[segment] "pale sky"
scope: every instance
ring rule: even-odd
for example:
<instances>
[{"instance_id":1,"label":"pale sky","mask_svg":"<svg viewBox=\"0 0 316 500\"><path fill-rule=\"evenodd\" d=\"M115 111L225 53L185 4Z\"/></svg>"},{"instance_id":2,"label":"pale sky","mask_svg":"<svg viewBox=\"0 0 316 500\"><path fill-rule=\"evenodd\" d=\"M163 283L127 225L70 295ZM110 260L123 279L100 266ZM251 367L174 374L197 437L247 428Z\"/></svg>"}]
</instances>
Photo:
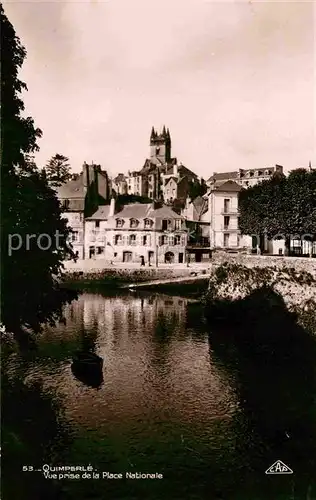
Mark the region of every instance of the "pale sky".
<instances>
[{"instance_id":1,"label":"pale sky","mask_svg":"<svg viewBox=\"0 0 316 500\"><path fill-rule=\"evenodd\" d=\"M287 169L308 165L309 160L316 167L315 100L315 3L311 2L176 0L110 0L106 2L86 1L52 2L35 1L4 2L4 9L28 53L21 76L30 89L24 98L28 112L43 131L37 162L42 167L55 152L69 156L73 171L80 171L83 161L99 163L111 174L140 169L149 153L149 138L152 125L159 129L165 124L170 129L173 156L199 175L208 178L212 173L241 168L259 168L281 164Z\"/></svg>"}]
</instances>

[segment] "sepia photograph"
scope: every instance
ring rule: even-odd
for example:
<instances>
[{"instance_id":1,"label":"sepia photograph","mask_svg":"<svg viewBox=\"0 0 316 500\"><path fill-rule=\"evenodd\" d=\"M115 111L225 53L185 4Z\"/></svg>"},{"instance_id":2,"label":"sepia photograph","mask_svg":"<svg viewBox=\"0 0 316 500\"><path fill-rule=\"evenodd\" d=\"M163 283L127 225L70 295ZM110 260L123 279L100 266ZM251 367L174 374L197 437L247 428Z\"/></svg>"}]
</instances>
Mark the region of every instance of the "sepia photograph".
<instances>
[{"instance_id":1,"label":"sepia photograph","mask_svg":"<svg viewBox=\"0 0 316 500\"><path fill-rule=\"evenodd\" d=\"M1 500L316 500L316 1L264 0L4 0L0 5L1 87L1 317Z\"/></svg>"}]
</instances>

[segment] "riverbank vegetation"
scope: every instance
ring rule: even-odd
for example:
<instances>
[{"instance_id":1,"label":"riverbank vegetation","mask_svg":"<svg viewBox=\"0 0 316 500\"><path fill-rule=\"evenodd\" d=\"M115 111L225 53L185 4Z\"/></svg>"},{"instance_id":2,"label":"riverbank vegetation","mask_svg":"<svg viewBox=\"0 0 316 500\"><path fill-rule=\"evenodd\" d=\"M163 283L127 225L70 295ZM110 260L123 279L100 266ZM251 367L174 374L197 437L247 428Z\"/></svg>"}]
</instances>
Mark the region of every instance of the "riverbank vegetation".
<instances>
[{"instance_id":1,"label":"riverbank vegetation","mask_svg":"<svg viewBox=\"0 0 316 500\"><path fill-rule=\"evenodd\" d=\"M61 290L57 278L62 268L62 261L67 257L73 257L73 253L67 242L70 232L67 222L61 216L61 209L55 193L48 185L45 175L37 169L33 155L39 150L37 142L43 132L35 126L33 119L24 115L23 92L27 90L26 84L19 79L19 72L26 57L26 52L15 32L14 28L6 16L0 5L1 35L1 95L2 99L1 118L1 221L2 225L1 256L1 316L2 330L21 336L27 331L39 332L42 322L53 321L61 315L62 304L74 297ZM60 235L57 242L56 234Z\"/></svg>"},{"instance_id":2,"label":"riverbank vegetation","mask_svg":"<svg viewBox=\"0 0 316 500\"><path fill-rule=\"evenodd\" d=\"M257 184L241 191L239 197L239 209L240 213L239 226L242 233L249 236L256 234L261 236L265 235L270 239L278 237L284 238L288 253L290 249L290 239L301 240L301 246L304 240L312 242L316 240L316 199L315 195L316 187L316 170L297 169L290 172L287 177L277 173L269 180Z\"/></svg>"}]
</instances>

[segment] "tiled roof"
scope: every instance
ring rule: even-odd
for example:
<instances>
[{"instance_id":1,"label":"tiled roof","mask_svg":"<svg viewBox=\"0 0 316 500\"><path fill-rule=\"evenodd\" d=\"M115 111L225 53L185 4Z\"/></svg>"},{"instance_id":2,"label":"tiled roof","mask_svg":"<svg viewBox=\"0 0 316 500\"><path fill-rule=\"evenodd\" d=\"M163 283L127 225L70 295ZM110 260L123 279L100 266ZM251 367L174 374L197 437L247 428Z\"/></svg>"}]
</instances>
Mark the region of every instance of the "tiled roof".
<instances>
[{"instance_id":1,"label":"tiled roof","mask_svg":"<svg viewBox=\"0 0 316 500\"><path fill-rule=\"evenodd\" d=\"M83 177L81 174L77 179L73 180L71 180L57 188L57 197L60 199L69 199L69 200L73 198L84 198Z\"/></svg>"},{"instance_id":2,"label":"tiled roof","mask_svg":"<svg viewBox=\"0 0 316 500\"><path fill-rule=\"evenodd\" d=\"M151 204L132 203L134 204L132 204L124 205L121 211L115 214L115 217L130 218L142 218L146 217L147 213L150 209L151 208Z\"/></svg>"},{"instance_id":3,"label":"tiled roof","mask_svg":"<svg viewBox=\"0 0 316 500\"><path fill-rule=\"evenodd\" d=\"M177 168L177 170L181 177L185 176L197 178L197 175L193 172L187 168L183 165L178 165ZM173 167L174 163L173 163L167 168L166 173L166 175L170 175L173 174Z\"/></svg>"},{"instance_id":4,"label":"tiled roof","mask_svg":"<svg viewBox=\"0 0 316 500\"><path fill-rule=\"evenodd\" d=\"M178 178L176 176L173 176L169 177L169 178L165 180L165 186L167 186L167 185L170 181L171 180L175 181L176 183L178 182Z\"/></svg>"},{"instance_id":5,"label":"tiled roof","mask_svg":"<svg viewBox=\"0 0 316 500\"><path fill-rule=\"evenodd\" d=\"M104 206L99 206L98 210L91 216L86 219L88 220L107 220L109 215L110 207L110 205L102 205Z\"/></svg>"},{"instance_id":6,"label":"tiled roof","mask_svg":"<svg viewBox=\"0 0 316 500\"><path fill-rule=\"evenodd\" d=\"M233 171L231 172L223 172L215 173L209 178L207 182L213 181L214 182L219 181L223 181L233 179L237 179L238 177L238 171Z\"/></svg>"},{"instance_id":7,"label":"tiled roof","mask_svg":"<svg viewBox=\"0 0 316 500\"><path fill-rule=\"evenodd\" d=\"M120 182L124 182L126 179L125 180L125 175L121 173L120 173L114 178L114 182L116 183Z\"/></svg>"},{"instance_id":8,"label":"tiled roof","mask_svg":"<svg viewBox=\"0 0 316 500\"><path fill-rule=\"evenodd\" d=\"M152 203L148 204L134 203L123 206L122 210L116 213L112 218L136 218L140 219L148 217L151 218L168 218L170 219L175 218L180 219L179 215L175 212L168 206L164 205L158 208L154 208ZM104 214L108 206L99 207L98 211L90 218L95 220L97 215L101 209L104 209Z\"/></svg>"},{"instance_id":9,"label":"tiled roof","mask_svg":"<svg viewBox=\"0 0 316 500\"><path fill-rule=\"evenodd\" d=\"M241 191L242 187L237 183L231 180L229 180L229 181L222 183L219 185L214 187L214 191L221 192L237 192Z\"/></svg>"},{"instance_id":10,"label":"tiled roof","mask_svg":"<svg viewBox=\"0 0 316 500\"><path fill-rule=\"evenodd\" d=\"M169 207L165 205L164 204L161 208L153 209L148 213L148 217L155 218L171 218L169 219L175 218L177 219L182 218L175 212Z\"/></svg>"}]
</instances>

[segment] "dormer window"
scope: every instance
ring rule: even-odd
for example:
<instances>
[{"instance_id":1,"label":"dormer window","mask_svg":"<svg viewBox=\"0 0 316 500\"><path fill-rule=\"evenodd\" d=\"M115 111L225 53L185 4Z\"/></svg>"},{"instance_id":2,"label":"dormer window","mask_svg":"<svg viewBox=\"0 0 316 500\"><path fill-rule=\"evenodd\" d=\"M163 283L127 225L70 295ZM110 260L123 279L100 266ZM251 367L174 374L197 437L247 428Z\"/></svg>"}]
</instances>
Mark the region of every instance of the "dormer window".
<instances>
[{"instance_id":1,"label":"dormer window","mask_svg":"<svg viewBox=\"0 0 316 500\"><path fill-rule=\"evenodd\" d=\"M252 177L254 176L254 172L250 171L252 172L249 172L249 176Z\"/></svg>"},{"instance_id":2,"label":"dormer window","mask_svg":"<svg viewBox=\"0 0 316 500\"><path fill-rule=\"evenodd\" d=\"M135 219L130 219L130 227L133 228L137 228L139 224L139 221Z\"/></svg>"},{"instance_id":3,"label":"dormer window","mask_svg":"<svg viewBox=\"0 0 316 500\"><path fill-rule=\"evenodd\" d=\"M151 228L153 225L153 221L150 219L145 219L144 222L144 227L147 228Z\"/></svg>"},{"instance_id":4,"label":"dormer window","mask_svg":"<svg viewBox=\"0 0 316 500\"><path fill-rule=\"evenodd\" d=\"M119 228L123 227L124 223L125 222L121 219L116 219L116 227Z\"/></svg>"},{"instance_id":5,"label":"dormer window","mask_svg":"<svg viewBox=\"0 0 316 500\"><path fill-rule=\"evenodd\" d=\"M263 174L263 173L260 169L258 172L259 177L260 176L264 175Z\"/></svg>"}]
</instances>

